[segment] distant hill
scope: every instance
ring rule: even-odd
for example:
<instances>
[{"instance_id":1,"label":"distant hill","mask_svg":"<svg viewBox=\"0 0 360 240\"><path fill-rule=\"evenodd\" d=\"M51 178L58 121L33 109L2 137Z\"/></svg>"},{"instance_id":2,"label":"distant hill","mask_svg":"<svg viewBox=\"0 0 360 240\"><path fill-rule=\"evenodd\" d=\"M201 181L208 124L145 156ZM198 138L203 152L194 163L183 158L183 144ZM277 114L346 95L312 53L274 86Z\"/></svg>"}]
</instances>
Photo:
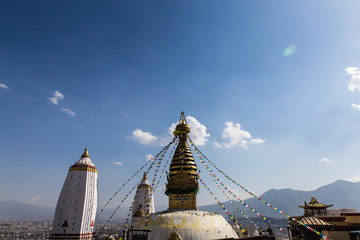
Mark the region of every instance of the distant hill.
<instances>
[{"instance_id":1,"label":"distant hill","mask_svg":"<svg viewBox=\"0 0 360 240\"><path fill-rule=\"evenodd\" d=\"M342 180L338 180L330 184L320 187L313 191L305 191L289 189L290 188L277 190L273 189L269 190L260 196L261 198L290 215L303 215L303 209L299 208L298 205L303 205L305 201L309 201L312 196L314 196L321 202L327 204L334 204L333 208L354 208L360 211L360 182L355 183ZM244 201L249 205L260 213L265 216L276 218L282 218L284 216L275 211L260 201L254 198L252 198ZM224 214L217 204L198 207L202 210L218 212ZM231 210L235 208L229 201L223 204L229 212L236 213L239 217L241 214L236 210ZM243 209L246 214L250 216L255 216L255 214L250 211L241 204L236 204Z\"/></svg>"},{"instance_id":2,"label":"distant hill","mask_svg":"<svg viewBox=\"0 0 360 240\"><path fill-rule=\"evenodd\" d=\"M277 190L273 189L269 190L260 196L261 198L290 215L303 215L303 209L297 207L299 205L303 205L304 201L309 201L312 196L314 196L321 202L327 204L334 204L333 208L354 208L360 211L360 182L355 183L342 180L338 180L330 184L321 187L313 191L304 191L289 189L281 189ZM45 208L28 204L21 203L13 201L0 201L0 220L9 219L52 219L56 208ZM281 218L285 216L278 213L260 201L254 198L252 198L244 201L264 216L275 218ZM224 214L218 204L199 206L200 210L216 212ZM127 207L120 207L115 217L119 218L127 215L129 208ZM224 205L230 212L235 213L240 217L242 216L233 206L230 202L225 202ZM115 209L111 209L107 209L100 215L100 219L107 219ZM248 216L256 216L241 204L237 204ZM168 207L162 206L157 206L157 211L166 209Z\"/></svg>"},{"instance_id":3,"label":"distant hill","mask_svg":"<svg viewBox=\"0 0 360 240\"><path fill-rule=\"evenodd\" d=\"M55 209L53 208L47 208L36 206L31 204L27 204L14 201L0 201L0 220L14 220L35 219L52 219Z\"/></svg>"}]
</instances>

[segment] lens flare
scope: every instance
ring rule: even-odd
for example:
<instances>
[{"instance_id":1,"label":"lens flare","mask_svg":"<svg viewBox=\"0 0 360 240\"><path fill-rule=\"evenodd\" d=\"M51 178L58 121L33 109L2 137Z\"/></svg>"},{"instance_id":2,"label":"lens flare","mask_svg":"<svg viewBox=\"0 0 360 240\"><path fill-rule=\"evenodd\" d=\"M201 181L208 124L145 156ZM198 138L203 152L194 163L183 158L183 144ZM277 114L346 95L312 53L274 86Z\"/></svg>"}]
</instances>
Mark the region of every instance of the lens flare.
<instances>
[{"instance_id":1,"label":"lens flare","mask_svg":"<svg viewBox=\"0 0 360 240\"><path fill-rule=\"evenodd\" d=\"M283 51L282 55L286 57L289 56L293 55L297 50L297 46L295 45L291 45L289 46Z\"/></svg>"}]
</instances>

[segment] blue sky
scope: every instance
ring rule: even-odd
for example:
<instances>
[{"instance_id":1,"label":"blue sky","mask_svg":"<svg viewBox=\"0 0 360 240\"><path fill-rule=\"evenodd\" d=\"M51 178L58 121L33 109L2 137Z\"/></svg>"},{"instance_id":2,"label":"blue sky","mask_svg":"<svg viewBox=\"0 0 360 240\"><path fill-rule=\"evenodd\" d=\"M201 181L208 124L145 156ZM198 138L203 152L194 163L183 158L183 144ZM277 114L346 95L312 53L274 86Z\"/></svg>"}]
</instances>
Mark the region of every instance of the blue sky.
<instances>
[{"instance_id":1,"label":"blue sky","mask_svg":"<svg viewBox=\"0 0 360 240\"><path fill-rule=\"evenodd\" d=\"M259 1L202 1L144 1L0 1L0 160L2 172L0 176L0 199L19 201L44 206L55 206L69 167L78 160L86 145L99 173L100 206L104 204L114 191L147 161L145 155L158 153L168 138L169 127L178 120L182 109L198 131L193 135L203 153L223 170L243 185L260 194L271 188L288 188L311 190L339 179L360 181L360 28L359 1ZM200 194L199 204L213 203L203 189ZM158 191L158 204L167 205L166 198Z\"/></svg>"}]
</instances>

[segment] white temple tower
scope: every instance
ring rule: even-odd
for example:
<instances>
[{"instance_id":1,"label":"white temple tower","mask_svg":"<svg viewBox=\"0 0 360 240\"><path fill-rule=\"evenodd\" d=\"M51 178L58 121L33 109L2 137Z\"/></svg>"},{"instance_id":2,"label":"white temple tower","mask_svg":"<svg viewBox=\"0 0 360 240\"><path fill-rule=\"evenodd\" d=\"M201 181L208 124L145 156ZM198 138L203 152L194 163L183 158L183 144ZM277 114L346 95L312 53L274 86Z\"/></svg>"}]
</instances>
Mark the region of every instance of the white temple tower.
<instances>
[{"instance_id":1,"label":"white temple tower","mask_svg":"<svg viewBox=\"0 0 360 240\"><path fill-rule=\"evenodd\" d=\"M94 165L90 159L90 157L86 148L84 153L78 161L73 164L70 168L62 189L57 203L53 225L52 232L49 239L93 239L95 233L94 228L97 206L97 171Z\"/></svg>"},{"instance_id":2,"label":"white temple tower","mask_svg":"<svg viewBox=\"0 0 360 240\"><path fill-rule=\"evenodd\" d=\"M137 190L137 194L135 197L135 202L134 202L132 215L131 226L136 226L141 217L145 216L147 208L146 208L149 203L149 211L150 214L155 212L154 209L154 197L152 192L153 190L151 186L148 181L146 173L144 173L143 178L140 184L138 185ZM151 198L150 202L149 202L150 196Z\"/></svg>"}]
</instances>

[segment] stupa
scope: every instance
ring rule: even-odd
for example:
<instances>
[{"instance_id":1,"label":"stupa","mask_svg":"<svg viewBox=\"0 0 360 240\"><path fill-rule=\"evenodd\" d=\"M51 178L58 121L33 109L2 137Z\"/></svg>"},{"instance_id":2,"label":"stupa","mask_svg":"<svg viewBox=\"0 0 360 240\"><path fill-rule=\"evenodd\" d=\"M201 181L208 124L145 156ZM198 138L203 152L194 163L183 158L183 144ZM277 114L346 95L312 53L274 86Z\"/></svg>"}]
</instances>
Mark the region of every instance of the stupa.
<instances>
[{"instance_id":1,"label":"stupa","mask_svg":"<svg viewBox=\"0 0 360 240\"><path fill-rule=\"evenodd\" d=\"M144 172L143 178L141 182L137 187L137 194L133 207L134 210L132 216L131 227L135 226L140 219L145 216L146 210L147 205L149 205L148 210L150 214L155 212L154 209L154 200L152 193L153 190L151 186L148 181L146 172L145 174ZM149 199L150 197L150 203L149 201L148 203Z\"/></svg>"},{"instance_id":2,"label":"stupa","mask_svg":"<svg viewBox=\"0 0 360 240\"><path fill-rule=\"evenodd\" d=\"M95 219L97 207L97 171L89 156L87 148L79 160L73 164L70 168L66 178L57 203L53 224L52 231L49 239L93 239L95 233L94 230Z\"/></svg>"},{"instance_id":3,"label":"stupa","mask_svg":"<svg viewBox=\"0 0 360 240\"><path fill-rule=\"evenodd\" d=\"M150 230L147 234L149 240L157 240L161 239L165 240L172 239L197 240L202 240L231 238L239 238L230 224L226 221L222 215L212 212L201 211L197 209L197 194L199 187L199 173L191 151L187 143L187 137L190 131L190 127L187 123L183 111L179 121L173 134L180 139L172 159L168 176L165 193L169 198L169 208L165 211L149 214L148 218L144 217L139 218L133 228L138 229Z\"/></svg>"}]
</instances>

